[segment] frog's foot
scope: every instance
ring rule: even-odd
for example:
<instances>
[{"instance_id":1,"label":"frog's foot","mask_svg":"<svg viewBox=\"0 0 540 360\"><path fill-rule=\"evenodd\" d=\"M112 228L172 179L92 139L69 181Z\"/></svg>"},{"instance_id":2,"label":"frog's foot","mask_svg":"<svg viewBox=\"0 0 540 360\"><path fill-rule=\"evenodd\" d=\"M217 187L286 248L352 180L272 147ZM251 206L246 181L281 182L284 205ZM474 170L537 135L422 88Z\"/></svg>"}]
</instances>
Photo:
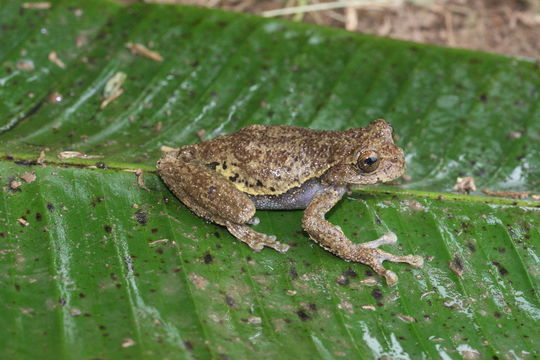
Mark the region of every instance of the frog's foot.
<instances>
[{"instance_id":1,"label":"frog's foot","mask_svg":"<svg viewBox=\"0 0 540 360\"><path fill-rule=\"evenodd\" d=\"M400 262L407 263L415 267L419 268L423 266L423 259L421 256L413 255L403 255L405 256L394 255L379 249L377 247L381 245L395 243L397 239L394 233L386 233L380 238L376 240L362 244L359 244L355 250L351 260L365 264L369 266L378 274L385 277L387 284L390 286L394 285L398 280L397 276L394 272L385 269L382 265L383 261Z\"/></svg>"},{"instance_id":2,"label":"frog's foot","mask_svg":"<svg viewBox=\"0 0 540 360\"><path fill-rule=\"evenodd\" d=\"M276 237L272 235L268 235L260 233L252 229L248 226L244 224L239 224L227 222L226 226L228 230L233 236L249 245L253 250L258 251L262 250L264 246L270 247L280 252L284 253L289 249L289 245L280 243L281 242L276 241Z\"/></svg>"}]
</instances>

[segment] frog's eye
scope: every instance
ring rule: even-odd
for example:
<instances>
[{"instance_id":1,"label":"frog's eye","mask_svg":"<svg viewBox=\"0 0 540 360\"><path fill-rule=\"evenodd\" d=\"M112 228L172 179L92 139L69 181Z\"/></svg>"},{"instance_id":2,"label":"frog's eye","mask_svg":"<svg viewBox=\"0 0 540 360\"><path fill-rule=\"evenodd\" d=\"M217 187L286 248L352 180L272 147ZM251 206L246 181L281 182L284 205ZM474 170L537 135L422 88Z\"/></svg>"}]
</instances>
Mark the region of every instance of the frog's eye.
<instances>
[{"instance_id":1,"label":"frog's eye","mask_svg":"<svg viewBox=\"0 0 540 360\"><path fill-rule=\"evenodd\" d=\"M361 153L359 157L357 162L357 166L363 171L367 173L375 171L378 167L380 162L379 159L377 152L376 152L372 150L368 150Z\"/></svg>"}]
</instances>

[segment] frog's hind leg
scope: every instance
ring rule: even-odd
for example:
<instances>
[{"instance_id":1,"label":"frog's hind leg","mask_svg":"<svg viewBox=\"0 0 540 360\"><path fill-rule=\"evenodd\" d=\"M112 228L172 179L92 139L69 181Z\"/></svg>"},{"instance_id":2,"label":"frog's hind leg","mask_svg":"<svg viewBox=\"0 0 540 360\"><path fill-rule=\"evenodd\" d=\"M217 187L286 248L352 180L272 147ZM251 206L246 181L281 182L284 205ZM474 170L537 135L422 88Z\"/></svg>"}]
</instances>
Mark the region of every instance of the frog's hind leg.
<instances>
[{"instance_id":1,"label":"frog's hind leg","mask_svg":"<svg viewBox=\"0 0 540 360\"><path fill-rule=\"evenodd\" d=\"M229 181L221 175L203 166L182 160L172 154L163 158L158 165L161 177L176 196L197 215L216 223L225 226L231 234L248 245L254 250L259 251L265 246L271 247L281 252L287 251L288 245L279 243L274 236L265 235L250 228L247 224L256 224L258 220L254 215L256 211L255 206L248 196L236 188L233 183Z\"/></svg>"},{"instance_id":2,"label":"frog's hind leg","mask_svg":"<svg viewBox=\"0 0 540 360\"><path fill-rule=\"evenodd\" d=\"M397 281L397 275L391 271L384 268L382 264L385 260L393 262L405 262L416 267L421 267L423 263L423 259L419 256L410 255L400 256L391 254L377 248L382 245L391 244L396 242L398 237L393 233L387 233L378 239L361 244L356 244L350 241L345 235L340 228L328 222L324 217L327 212L341 199L346 189L338 188L330 189L316 196L305 210L303 221L304 228L313 240L320 244L322 247L347 261L359 262L368 265L378 274L385 277L388 284L393 286Z\"/></svg>"}]
</instances>

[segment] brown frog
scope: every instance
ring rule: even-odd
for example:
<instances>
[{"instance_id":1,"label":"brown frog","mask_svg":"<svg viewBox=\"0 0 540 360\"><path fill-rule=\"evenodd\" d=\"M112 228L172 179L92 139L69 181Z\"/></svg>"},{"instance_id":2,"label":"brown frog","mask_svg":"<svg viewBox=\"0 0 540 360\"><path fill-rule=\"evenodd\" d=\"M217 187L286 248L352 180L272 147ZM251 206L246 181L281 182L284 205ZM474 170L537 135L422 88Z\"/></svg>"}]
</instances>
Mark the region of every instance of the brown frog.
<instances>
[{"instance_id":1,"label":"brown frog","mask_svg":"<svg viewBox=\"0 0 540 360\"><path fill-rule=\"evenodd\" d=\"M344 131L322 131L290 126L251 125L234 133L165 153L157 164L160 176L175 195L197 215L226 227L231 234L258 252L266 245L281 252L287 251L289 246L277 241L275 237L257 232L249 226L259 222L254 216L257 209L285 210L292 209L305 209L302 224L309 236L322 247L345 260L358 262L368 265L380 275L391 285L397 281L397 275L381 266L383 261L404 262L420 268L424 260L418 255L397 256L378 249L380 245L396 243L397 236L390 231L374 241L359 244L351 242L339 228L325 220L325 215L343 196L348 190L350 185L379 183L392 180L402 175L405 167L403 151L393 143L392 126L380 118L364 128L355 128Z\"/></svg>"}]
</instances>

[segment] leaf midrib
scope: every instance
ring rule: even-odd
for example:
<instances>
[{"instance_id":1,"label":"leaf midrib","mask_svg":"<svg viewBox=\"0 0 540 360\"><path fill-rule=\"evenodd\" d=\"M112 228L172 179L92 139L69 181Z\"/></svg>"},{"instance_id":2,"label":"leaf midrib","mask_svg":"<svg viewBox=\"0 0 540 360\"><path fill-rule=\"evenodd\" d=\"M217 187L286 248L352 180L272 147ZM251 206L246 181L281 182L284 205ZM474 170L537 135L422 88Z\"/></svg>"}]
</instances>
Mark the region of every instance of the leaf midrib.
<instances>
[{"instance_id":1,"label":"leaf midrib","mask_svg":"<svg viewBox=\"0 0 540 360\"><path fill-rule=\"evenodd\" d=\"M400 198L412 198L471 203L480 203L488 205L507 206L512 206L540 210L540 200L517 199L502 197L496 197L434 191L416 190L401 188L394 186L384 185L377 185L357 186L350 191L354 194L373 195L383 195ZM94 171L96 163L101 161L101 159L73 159L70 161L63 161L51 156L47 156L43 164L66 168L87 168ZM147 174L157 175L157 170L152 166L145 164L140 164L117 162L107 162L107 168L102 170L114 171L133 172L140 169ZM13 162L18 165L37 166L37 155L24 153L14 154L9 154L4 151L0 151L0 162ZM22 164L17 164L17 162L29 162Z\"/></svg>"}]
</instances>

